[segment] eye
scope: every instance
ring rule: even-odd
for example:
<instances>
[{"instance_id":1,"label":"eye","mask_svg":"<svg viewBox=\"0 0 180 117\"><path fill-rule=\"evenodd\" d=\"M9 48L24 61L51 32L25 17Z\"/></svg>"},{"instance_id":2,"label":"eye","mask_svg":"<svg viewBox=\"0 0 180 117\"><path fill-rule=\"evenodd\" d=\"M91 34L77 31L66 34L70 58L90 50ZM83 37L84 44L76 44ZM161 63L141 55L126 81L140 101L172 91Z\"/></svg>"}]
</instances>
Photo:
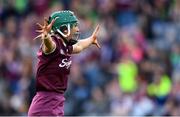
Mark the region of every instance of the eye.
<instances>
[{"instance_id":1,"label":"eye","mask_svg":"<svg viewBox=\"0 0 180 117\"><path fill-rule=\"evenodd\" d=\"M78 25L78 23L76 23L75 22L74 27L77 27Z\"/></svg>"}]
</instances>

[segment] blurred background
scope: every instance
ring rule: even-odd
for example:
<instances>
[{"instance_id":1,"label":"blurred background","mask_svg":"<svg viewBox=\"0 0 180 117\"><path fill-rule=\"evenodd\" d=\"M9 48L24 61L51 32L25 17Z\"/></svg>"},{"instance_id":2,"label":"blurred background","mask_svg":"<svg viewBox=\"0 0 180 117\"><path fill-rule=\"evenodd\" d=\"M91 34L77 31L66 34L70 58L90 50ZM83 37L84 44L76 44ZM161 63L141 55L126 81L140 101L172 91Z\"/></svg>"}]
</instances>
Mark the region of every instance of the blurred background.
<instances>
[{"instance_id":1,"label":"blurred background","mask_svg":"<svg viewBox=\"0 0 180 117\"><path fill-rule=\"evenodd\" d=\"M48 17L52 12L67 9L72 10L78 18L80 24L81 38L89 37L98 23L100 23L101 27L98 38L102 47L99 51L94 45L78 55L73 55L73 63L71 69L71 74L69 78L69 85L65 95L66 99L65 104L65 115L75 115L79 116L89 115L93 116L100 115L112 115L141 116L153 115L158 116L173 115L180 116L180 0L0 0L0 115L27 115L28 108L35 93L35 77L37 60L36 55L40 45L40 40L33 41L33 38L38 35L35 31L37 29L36 22L42 23L44 17Z\"/></svg>"}]
</instances>

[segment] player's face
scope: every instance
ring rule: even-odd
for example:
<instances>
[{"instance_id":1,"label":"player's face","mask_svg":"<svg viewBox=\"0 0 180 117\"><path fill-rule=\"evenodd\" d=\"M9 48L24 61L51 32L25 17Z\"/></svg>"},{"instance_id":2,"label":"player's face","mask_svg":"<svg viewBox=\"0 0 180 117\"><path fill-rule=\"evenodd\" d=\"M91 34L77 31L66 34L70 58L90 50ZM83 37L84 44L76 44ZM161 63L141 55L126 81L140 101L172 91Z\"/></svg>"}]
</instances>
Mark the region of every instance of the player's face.
<instances>
[{"instance_id":1,"label":"player's face","mask_svg":"<svg viewBox=\"0 0 180 117\"><path fill-rule=\"evenodd\" d=\"M74 25L72 26L70 36L67 38L70 39L74 38L74 35L79 34L79 30L78 23L74 23L76 24L72 24Z\"/></svg>"}]
</instances>

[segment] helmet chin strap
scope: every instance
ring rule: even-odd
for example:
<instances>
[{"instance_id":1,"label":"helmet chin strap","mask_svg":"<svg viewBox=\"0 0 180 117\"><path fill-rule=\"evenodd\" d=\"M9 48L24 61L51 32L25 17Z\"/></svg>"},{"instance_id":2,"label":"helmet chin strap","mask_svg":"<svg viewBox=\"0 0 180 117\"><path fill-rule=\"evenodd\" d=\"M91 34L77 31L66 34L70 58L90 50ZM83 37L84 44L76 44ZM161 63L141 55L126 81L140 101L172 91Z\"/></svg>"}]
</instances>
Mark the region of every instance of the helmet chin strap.
<instances>
[{"instance_id":1,"label":"helmet chin strap","mask_svg":"<svg viewBox=\"0 0 180 117\"><path fill-rule=\"evenodd\" d=\"M60 33L63 37L67 38L70 34L70 24L68 22L67 26L68 32L67 34L64 34L61 30L57 29L57 32Z\"/></svg>"},{"instance_id":2,"label":"helmet chin strap","mask_svg":"<svg viewBox=\"0 0 180 117\"><path fill-rule=\"evenodd\" d=\"M76 39L70 39L69 42L66 38L65 40L65 36L64 38L61 34L57 33L62 39L65 43L67 45L71 45L71 46L77 43L79 41Z\"/></svg>"}]
</instances>

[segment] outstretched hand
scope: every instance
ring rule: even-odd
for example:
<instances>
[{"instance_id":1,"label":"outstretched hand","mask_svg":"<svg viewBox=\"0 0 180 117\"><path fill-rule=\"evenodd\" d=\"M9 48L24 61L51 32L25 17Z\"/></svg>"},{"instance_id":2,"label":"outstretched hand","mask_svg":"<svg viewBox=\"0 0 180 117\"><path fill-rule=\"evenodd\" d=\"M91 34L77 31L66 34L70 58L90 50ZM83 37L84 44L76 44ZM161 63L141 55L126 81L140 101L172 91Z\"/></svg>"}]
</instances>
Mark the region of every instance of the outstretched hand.
<instances>
[{"instance_id":1,"label":"outstretched hand","mask_svg":"<svg viewBox=\"0 0 180 117\"><path fill-rule=\"evenodd\" d=\"M51 23L49 25L48 22L47 18L44 18L44 24L42 25L38 23L36 23L39 27L41 29L35 31L39 33L40 33L36 38L35 36L34 40L41 37L41 39L44 39L48 34L51 30L52 26L53 25L57 18L53 19Z\"/></svg>"},{"instance_id":2,"label":"outstretched hand","mask_svg":"<svg viewBox=\"0 0 180 117\"><path fill-rule=\"evenodd\" d=\"M94 44L99 48L101 48L97 40L97 34L99 30L100 26L98 24L97 26L93 33L91 37L93 40L92 44Z\"/></svg>"}]
</instances>

